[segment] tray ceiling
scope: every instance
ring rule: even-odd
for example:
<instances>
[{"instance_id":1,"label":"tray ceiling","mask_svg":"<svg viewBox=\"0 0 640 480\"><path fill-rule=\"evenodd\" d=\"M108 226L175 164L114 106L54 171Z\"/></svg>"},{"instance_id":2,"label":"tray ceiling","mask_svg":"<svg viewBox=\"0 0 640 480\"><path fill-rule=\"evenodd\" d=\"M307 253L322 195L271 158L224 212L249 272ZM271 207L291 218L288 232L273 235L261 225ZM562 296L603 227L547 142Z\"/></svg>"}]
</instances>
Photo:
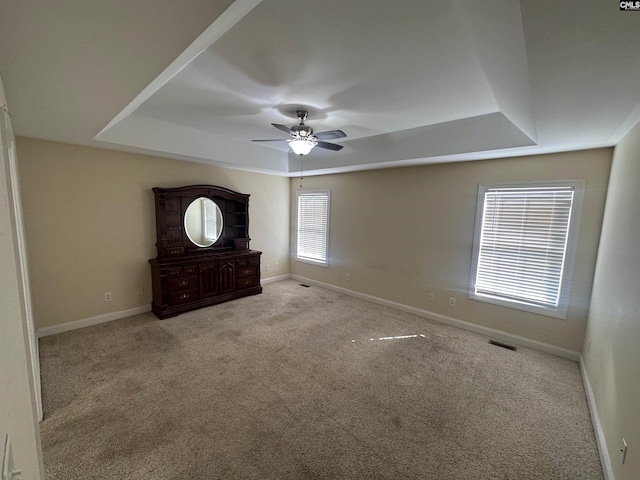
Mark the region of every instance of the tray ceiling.
<instances>
[{"instance_id":1,"label":"tray ceiling","mask_svg":"<svg viewBox=\"0 0 640 480\"><path fill-rule=\"evenodd\" d=\"M16 0L10 3L0 35L0 66L17 135L161 155L209 164L289 176L298 174L301 159L288 151L286 142L252 144L251 139L287 138L270 123L296 124L296 109L309 110L308 124L317 131L342 129L348 137L334 141L345 147L338 152L315 149L303 159L306 174L524 155L614 145L640 117L639 63L640 36L636 16L600 1L441 1L407 0L396 2L364 0L305 2L298 0L262 0L161 2L166 8L160 9L157 2L103 2L68 12L35 8L39 2L22 3ZM130 3L147 5L146 9L131 7Z\"/></svg>"}]
</instances>

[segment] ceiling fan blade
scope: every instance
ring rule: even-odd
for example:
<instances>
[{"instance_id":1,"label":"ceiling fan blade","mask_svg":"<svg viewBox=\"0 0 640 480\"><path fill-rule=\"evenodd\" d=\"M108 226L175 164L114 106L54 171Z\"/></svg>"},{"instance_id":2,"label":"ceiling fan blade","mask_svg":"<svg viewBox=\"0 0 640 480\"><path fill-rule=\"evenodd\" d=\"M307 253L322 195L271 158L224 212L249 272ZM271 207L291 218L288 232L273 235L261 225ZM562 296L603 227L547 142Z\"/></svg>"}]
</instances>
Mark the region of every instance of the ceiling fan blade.
<instances>
[{"instance_id":1,"label":"ceiling fan blade","mask_svg":"<svg viewBox=\"0 0 640 480\"><path fill-rule=\"evenodd\" d=\"M319 140L326 140L338 138L342 138L346 137L346 135L343 131L339 130L333 130L329 131L326 131L314 134L315 137Z\"/></svg>"},{"instance_id":2,"label":"ceiling fan blade","mask_svg":"<svg viewBox=\"0 0 640 480\"><path fill-rule=\"evenodd\" d=\"M321 141L319 141L316 146L320 148L329 149L329 150L338 151L342 149L344 145L340 145L332 143Z\"/></svg>"},{"instance_id":3,"label":"ceiling fan blade","mask_svg":"<svg viewBox=\"0 0 640 480\"><path fill-rule=\"evenodd\" d=\"M288 127L284 125L272 123L273 126L286 133L290 135L295 135L295 132Z\"/></svg>"},{"instance_id":4,"label":"ceiling fan blade","mask_svg":"<svg viewBox=\"0 0 640 480\"><path fill-rule=\"evenodd\" d=\"M258 140L251 140L254 142L269 142L284 141L288 141L285 139L260 139Z\"/></svg>"}]
</instances>

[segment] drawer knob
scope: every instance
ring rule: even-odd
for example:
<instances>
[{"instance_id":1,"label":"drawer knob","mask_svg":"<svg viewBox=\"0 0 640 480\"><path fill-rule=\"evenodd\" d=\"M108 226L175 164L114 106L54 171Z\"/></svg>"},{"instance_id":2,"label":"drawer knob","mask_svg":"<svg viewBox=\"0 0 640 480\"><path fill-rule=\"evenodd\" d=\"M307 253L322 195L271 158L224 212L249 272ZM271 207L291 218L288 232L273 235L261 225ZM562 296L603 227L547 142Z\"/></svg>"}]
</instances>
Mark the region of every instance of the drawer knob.
<instances>
[{"instance_id":1,"label":"drawer knob","mask_svg":"<svg viewBox=\"0 0 640 480\"><path fill-rule=\"evenodd\" d=\"M190 295L188 293L184 293L180 295L180 299L184 300L188 299Z\"/></svg>"},{"instance_id":2,"label":"drawer knob","mask_svg":"<svg viewBox=\"0 0 640 480\"><path fill-rule=\"evenodd\" d=\"M180 282L180 286L184 286L183 287L188 285L188 281L184 280Z\"/></svg>"}]
</instances>

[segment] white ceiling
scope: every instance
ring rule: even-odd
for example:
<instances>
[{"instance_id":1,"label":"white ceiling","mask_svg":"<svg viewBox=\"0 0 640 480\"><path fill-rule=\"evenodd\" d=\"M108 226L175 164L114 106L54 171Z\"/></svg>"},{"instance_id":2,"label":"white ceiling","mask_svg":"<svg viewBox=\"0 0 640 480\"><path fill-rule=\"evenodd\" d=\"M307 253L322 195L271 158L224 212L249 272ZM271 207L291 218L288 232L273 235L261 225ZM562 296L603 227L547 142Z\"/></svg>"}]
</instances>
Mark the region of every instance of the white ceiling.
<instances>
[{"instance_id":1,"label":"white ceiling","mask_svg":"<svg viewBox=\"0 0 640 480\"><path fill-rule=\"evenodd\" d=\"M309 111L307 123L317 131L342 129L348 137L333 141L345 147L338 153L317 148L304 158L305 175L418 164L535 154L615 145L640 118L640 14L618 10L618 2L597 0L405 0L393 2L386 0L117 0L101 1L2 0L0 7L0 68L16 133L23 136L146 153L216 165L289 176L299 174L300 158L287 151L287 142L253 143L251 139L288 138L269 123L296 124L295 110L303 108Z\"/></svg>"}]
</instances>

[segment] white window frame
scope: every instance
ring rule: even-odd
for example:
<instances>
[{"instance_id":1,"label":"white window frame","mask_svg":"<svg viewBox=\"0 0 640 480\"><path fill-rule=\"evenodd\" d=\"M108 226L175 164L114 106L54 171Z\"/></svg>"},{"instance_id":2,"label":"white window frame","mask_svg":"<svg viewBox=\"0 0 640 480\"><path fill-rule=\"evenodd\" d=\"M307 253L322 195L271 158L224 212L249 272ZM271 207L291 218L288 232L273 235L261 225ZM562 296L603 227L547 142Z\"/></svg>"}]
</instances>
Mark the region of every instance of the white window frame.
<instances>
[{"instance_id":1,"label":"white window frame","mask_svg":"<svg viewBox=\"0 0 640 480\"><path fill-rule=\"evenodd\" d=\"M527 182L503 184L479 185L472 259L469 288L469 298L475 300L530 312L561 319L567 318L573 268L576 252L585 184L583 180L568 180L564 181L555 181ZM566 244L562 277L559 287L558 305L554 308L520 301L476 293L476 282L482 233L485 193L490 190L516 188L537 188L540 187L572 187L574 191L571 213L569 219L569 227Z\"/></svg>"},{"instance_id":2,"label":"white window frame","mask_svg":"<svg viewBox=\"0 0 640 480\"><path fill-rule=\"evenodd\" d=\"M328 267L329 263L329 235L331 196L331 190L300 190L296 192L296 260L307 263L320 266ZM326 225L324 225L325 247L322 259L314 258L300 253L300 208L300 197L313 195L314 196L326 196L327 202Z\"/></svg>"}]
</instances>

